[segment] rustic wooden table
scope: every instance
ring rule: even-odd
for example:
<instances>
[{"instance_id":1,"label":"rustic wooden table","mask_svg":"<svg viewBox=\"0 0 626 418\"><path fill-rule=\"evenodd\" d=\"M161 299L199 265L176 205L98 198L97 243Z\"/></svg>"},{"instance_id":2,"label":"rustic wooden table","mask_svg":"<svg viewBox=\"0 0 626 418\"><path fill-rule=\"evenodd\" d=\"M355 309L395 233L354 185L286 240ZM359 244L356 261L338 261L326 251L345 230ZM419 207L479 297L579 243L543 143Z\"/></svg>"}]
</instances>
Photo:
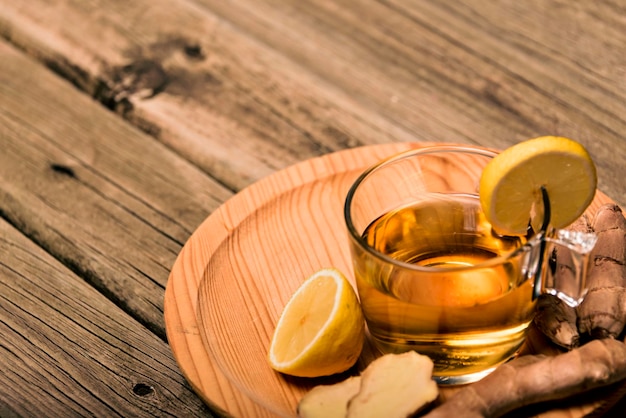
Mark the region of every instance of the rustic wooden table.
<instances>
[{"instance_id":1,"label":"rustic wooden table","mask_svg":"<svg viewBox=\"0 0 626 418\"><path fill-rule=\"evenodd\" d=\"M336 151L371 144L416 141L457 142L503 148L536 135L555 134L576 138L588 148L598 167L599 189L626 208L626 5L623 0L600 2L486 0L448 1L276 0L142 0L130 1L4 0L0 6L0 391L0 416L209 416L213 414L184 378L167 342L164 318L164 294L171 268L186 241L207 216L244 187L297 162Z\"/></svg>"}]
</instances>

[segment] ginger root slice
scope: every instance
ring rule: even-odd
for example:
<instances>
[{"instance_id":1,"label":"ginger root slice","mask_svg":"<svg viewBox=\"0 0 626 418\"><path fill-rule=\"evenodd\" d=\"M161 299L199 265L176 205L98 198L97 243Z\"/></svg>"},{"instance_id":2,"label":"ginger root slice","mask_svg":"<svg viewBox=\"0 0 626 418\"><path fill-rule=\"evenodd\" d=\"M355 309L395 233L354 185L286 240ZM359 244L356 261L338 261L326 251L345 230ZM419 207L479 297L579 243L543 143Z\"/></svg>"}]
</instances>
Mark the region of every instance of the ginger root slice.
<instances>
[{"instance_id":1,"label":"ginger root slice","mask_svg":"<svg viewBox=\"0 0 626 418\"><path fill-rule=\"evenodd\" d=\"M372 362L362 373L361 387L357 395L349 400L347 418L403 418L412 416L435 400L438 396L438 386L432 379L433 363L431 359L412 351L399 354L388 354L380 357Z\"/></svg>"},{"instance_id":2,"label":"ginger root slice","mask_svg":"<svg viewBox=\"0 0 626 418\"><path fill-rule=\"evenodd\" d=\"M337 384L317 386L305 395L298 404L297 410L299 418L322 418L347 417L366 418L370 417L403 418L411 416L428 405L438 397L439 391L436 383L432 380L433 362L426 356L412 351L400 354L386 354L371 362L360 376L355 376Z\"/></svg>"},{"instance_id":3,"label":"ginger root slice","mask_svg":"<svg viewBox=\"0 0 626 418\"><path fill-rule=\"evenodd\" d=\"M352 376L341 382L331 385L320 385L315 387L301 398L297 408L297 413L300 418L345 418L347 411L349 400L357 394L361 385L361 376Z\"/></svg>"},{"instance_id":4,"label":"ginger root slice","mask_svg":"<svg viewBox=\"0 0 626 418\"><path fill-rule=\"evenodd\" d=\"M545 401L563 399L595 388L602 387L626 378L626 344L613 338L592 341L571 351L554 356L534 355L523 356L498 367L495 371L483 379L460 390L448 400L427 414L424 418L435 418L461 416L469 418L486 417L499 417L511 411L524 406Z\"/></svg>"},{"instance_id":5,"label":"ginger root slice","mask_svg":"<svg viewBox=\"0 0 626 418\"><path fill-rule=\"evenodd\" d=\"M597 211L592 226L598 236L598 240L591 254L591 265L588 272L588 283L589 290L587 295L577 310L579 332L587 334L593 338L604 338L608 337L617 338L623 331L626 324L626 221L619 206L612 204L605 204Z\"/></svg>"}]
</instances>

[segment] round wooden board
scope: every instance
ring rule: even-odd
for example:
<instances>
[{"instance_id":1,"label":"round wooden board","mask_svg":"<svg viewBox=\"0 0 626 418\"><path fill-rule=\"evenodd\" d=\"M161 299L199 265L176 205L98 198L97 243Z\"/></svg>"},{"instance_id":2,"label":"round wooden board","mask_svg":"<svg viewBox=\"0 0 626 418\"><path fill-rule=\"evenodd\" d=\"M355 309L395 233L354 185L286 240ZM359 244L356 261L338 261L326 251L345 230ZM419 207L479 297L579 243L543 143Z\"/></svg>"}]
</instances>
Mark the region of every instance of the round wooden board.
<instances>
[{"instance_id":1,"label":"round wooden board","mask_svg":"<svg viewBox=\"0 0 626 418\"><path fill-rule=\"evenodd\" d=\"M343 203L348 189L361 172L383 158L401 151L426 145L415 143L393 143L362 147L338 152L302 162L261 180L238 193L209 216L192 235L181 251L171 271L165 294L165 321L168 340L180 368L191 385L206 403L227 415L239 417L257 417L294 416L298 400L312 386L341 379L345 376L317 379L296 379L274 372L267 363L266 354L274 327L285 304L304 279L322 267L335 266L350 276L352 271L347 236L343 221ZM580 417L606 404L603 397L580 398L576 404L556 404L543 413L547 416ZM551 348L537 333L530 333L528 351L550 352ZM373 359L372 349L366 346L359 362L351 372L356 373ZM592 214L601 204L612 201L599 191L588 211ZM444 400L454 389L444 388L442 393Z\"/></svg>"}]
</instances>

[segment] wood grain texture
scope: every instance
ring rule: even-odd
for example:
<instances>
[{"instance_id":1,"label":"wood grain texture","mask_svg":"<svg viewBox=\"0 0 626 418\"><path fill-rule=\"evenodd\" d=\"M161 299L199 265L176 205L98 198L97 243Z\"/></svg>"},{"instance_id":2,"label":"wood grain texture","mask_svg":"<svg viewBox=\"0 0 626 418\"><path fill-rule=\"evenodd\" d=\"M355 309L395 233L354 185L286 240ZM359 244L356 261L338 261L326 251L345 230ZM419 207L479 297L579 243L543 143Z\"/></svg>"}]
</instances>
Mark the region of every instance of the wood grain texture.
<instances>
[{"instance_id":1,"label":"wood grain texture","mask_svg":"<svg viewBox=\"0 0 626 418\"><path fill-rule=\"evenodd\" d=\"M626 10L613 2L573 6L560 0L527 2L470 0L453 4L423 0L401 1L307 1L245 0L234 3L209 0L147 1L76 2L36 0L23 4L7 4L0 11L0 33L75 83L79 87L235 189L305 158L363 144L418 140L473 143L501 148L534 136L556 134L575 138L589 148L600 169L600 188L622 205L626 205L626 190L622 181L626 148L622 135L626 127L626 44L623 26Z\"/></svg>"},{"instance_id":2,"label":"wood grain texture","mask_svg":"<svg viewBox=\"0 0 626 418\"><path fill-rule=\"evenodd\" d=\"M39 248L45 262L32 261L42 271L32 275L34 293L42 293L41 301L13 287L14 271L25 269L20 260L0 254L0 266L10 287L0 279L5 298L31 304L35 309L30 317L16 303L0 304L0 325L12 343L33 337L35 341L22 352L16 344L8 358L20 358L20 365L0 363L10 373L0 377L0 384L14 385L0 396L0 416L37 413L35 402L57 405L60 416L69 411L87 415L101 412L99 401L89 400L79 412L71 394L62 399L60 389L104 388L106 383L94 383L94 375L116 387L122 384L106 363L83 358L79 379L65 372L48 351L79 355L75 341L58 337L56 322L93 343L95 332L88 323L99 320L106 335L107 355L127 350L125 323L135 332L138 321L158 337L139 331L135 336L160 353L165 335L163 294L170 270L187 238L193 238L177 258L189 281L169 281L165 303L170 319L167 332L180 335L171 342L183 372L198 392L219 388L215 403L242 416L266 413L256 403L245 400L206 353L197 323L181 319L194 315L205 261L216 244L206 237L196 246L197 226L205 232L207 216L241 189L281 169L310 158L363 145L431 141L461 142L501 148L533 136L556 133L577 139L589 149L598 167L600 190L626 209L626 144L623 138L626 126L626 9L620 1L578 2L559 0L438 2L426 0L239 0L235 3L211 0L33 0L2 2L0 14L0 216ZM229 234L243 221L238 217L260 204L270 204L272 192L289 190L267 178L236 200L242 207L220 212L215 234ZM77 276L96 291L67 289L67 301L58 305L44 282L48 272L59 282L55 258L64 274ZM330 173L335 165L365 163L349 159L327 165L326 159L307 161L292 184ZM181 414L205 415L197 400L183 390ZM126 402L108 392L100 398L131 412L138 408L132 395ZM81 300L98 294L111 301L97 313ZM161 382L178 394L180 378L173 373ZM323 254L316 262L304 260L300 272L331 255ZM572 416L580 416L588 407L583 399ZM27 386L31 374L44 392ZM302 224L309 233L327 224ZM289 197L295 202L317 189ZM155 407L165 415L172 411L166 406ZM311 208L324 200L310 200ZM229 251L218 251L228 260Z\"/></svg>"},{"instance_id":3,"label":"wood grain texture","mask_svg":"<svg viewBox=\"0 0 626 418\"><path fill-rule=\"evenodd\" d=\"M407 132L370 112L352 98L261 43L247 36L205 8L188 1L144 0L135 2L115 1L102 4L57 0L5 5L0 11L0 32L13 43L28 51L93 96L218 178L225 184L238 189L275 171L309 157L365 143L389 142L391 136L406 140L411 138Z\"/></svg>"},{"instance_id":4,"label":"wood grain texture","mask_svg":"<svg viewBox=\"0 0 626 418\"><path fill-rule=\"evenodd\" d=\"M197 224L232 194L190 164L77 91L68 84L4 43L0 43L0 157L0 213L29 237L163 338L165 337L162 306L163 292L169 272L178 252Z\"/></svg>"},{"instance_id":5,"label":"wood grain texture","mask_svg":"<svg viewBox=\"0 0 626 418\"><path fill-rule=\"evenodd\" d=\"M293 416L298 399L313 385L331 382L341 378L307 379L290 378L275 372L268 365L266 357L273 329L285 304L304 279L320 268L334 266L347 273L352 271L346 232L343 221L343 203L349 186L363 170L383 157L419 144L388 144L352 149L304 162L266 178L236 195L208 217L192 236L181 252L172 270L166 291L165 310L168 339L183 371L191 383L207 402L235 416ZM603 397L595 395L571 406L565 403L553 407L564 416L580 417L601 405ZM555 354L546 343L536 336L526 351ZM363 369L376 354L367 345L356 369ZM601 192L589 209L592 214L600 204L610 200ZM444 397L453 391L444 389Z\"/></svg>"},{"instance_id":6,"label":"wood grain texture","mask_svg":"<svg viewBox=\"0 0 626 418\"><path fill-rule=\"evenodd\" d=\"M247 0L233 5L215 0L196 0L245 30L349 93L377 113L412 132L416 139L455 142L469 142L503 149L521 140L547 134L573 137L588 147L600 167L602 188L624 206L626 191L610 172L626 160L626 146L622 133L626 127L626 37L623 27L626 10L613 3L571 6L569 2L537 0L520 5L514 0L494 2L476 0L451 3L424 0L368 2Z\"/></svg>"},{"instance_id":7,"label":"wood grain texture","mask_svg":"<svg viewBox=\"0 0 626 418\"><path fill-rule=\"evenodd\" d=\"M0 417L29 416L91 416L96 410L100 416L125 416L142 417L165 416L205 416L210 413L180 374L169 347L155 335L130 317L100 293L3 220L0 220L0 333L2 339L0 353Z\"/></svg>"}]
</instances>

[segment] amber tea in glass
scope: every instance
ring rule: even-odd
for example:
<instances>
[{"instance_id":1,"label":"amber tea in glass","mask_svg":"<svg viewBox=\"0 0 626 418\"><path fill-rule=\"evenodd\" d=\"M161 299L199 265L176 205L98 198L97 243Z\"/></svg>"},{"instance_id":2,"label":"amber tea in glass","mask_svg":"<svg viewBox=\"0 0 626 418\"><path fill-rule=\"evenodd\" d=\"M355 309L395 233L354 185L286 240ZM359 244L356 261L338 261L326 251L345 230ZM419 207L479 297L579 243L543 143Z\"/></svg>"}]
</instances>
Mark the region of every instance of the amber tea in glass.
<instances>
[{"instance_id":1,"label":"amber tea in glass","mask_svg":"<svg viewBox=\"0 0 626 418\"><path fill-rule=\"evenodd\" d=\"M518 350L524 339L526 329L532 318L531 282L523 277L516 258L492 265L487 262L521 246L525 239L495 236L480 210L476 196L435 196L431 199L388 212L367 227L363 236L371 247L399 261L417 266L435 267L441 271L406 271L402 269L388 269L384 264L368 263L363 270L357 270L355 275L364 310L367 316L369 330L377 345L385 352L405 351L407 346L434 359L437 365L436 373L444 372L449 375L480 373L508 359ZM469 268L483 263L488 264L478 268Z\"/></svg>"},{"instance_id":2,"label":"amber tea in glass","mask_svg":"<svg viewBox=\"0 0 626 418\"><path fill-rule=\"evenodd\" d=\"M514 355L523 343L534 312L533 279L537 270L537 241L542 238L532 231L526 236L501 236L494 232L482 212L478 198L478 184L482 169L496 153L476 147L438 146L410 151L382 162L361 175L351 189L346 200L345 215L349 232L356 284L371 340L382 353L412 350L429 356L434 362L434 377L440 384L459 384L478 380Z\"/></svg>"}]
</instances>

